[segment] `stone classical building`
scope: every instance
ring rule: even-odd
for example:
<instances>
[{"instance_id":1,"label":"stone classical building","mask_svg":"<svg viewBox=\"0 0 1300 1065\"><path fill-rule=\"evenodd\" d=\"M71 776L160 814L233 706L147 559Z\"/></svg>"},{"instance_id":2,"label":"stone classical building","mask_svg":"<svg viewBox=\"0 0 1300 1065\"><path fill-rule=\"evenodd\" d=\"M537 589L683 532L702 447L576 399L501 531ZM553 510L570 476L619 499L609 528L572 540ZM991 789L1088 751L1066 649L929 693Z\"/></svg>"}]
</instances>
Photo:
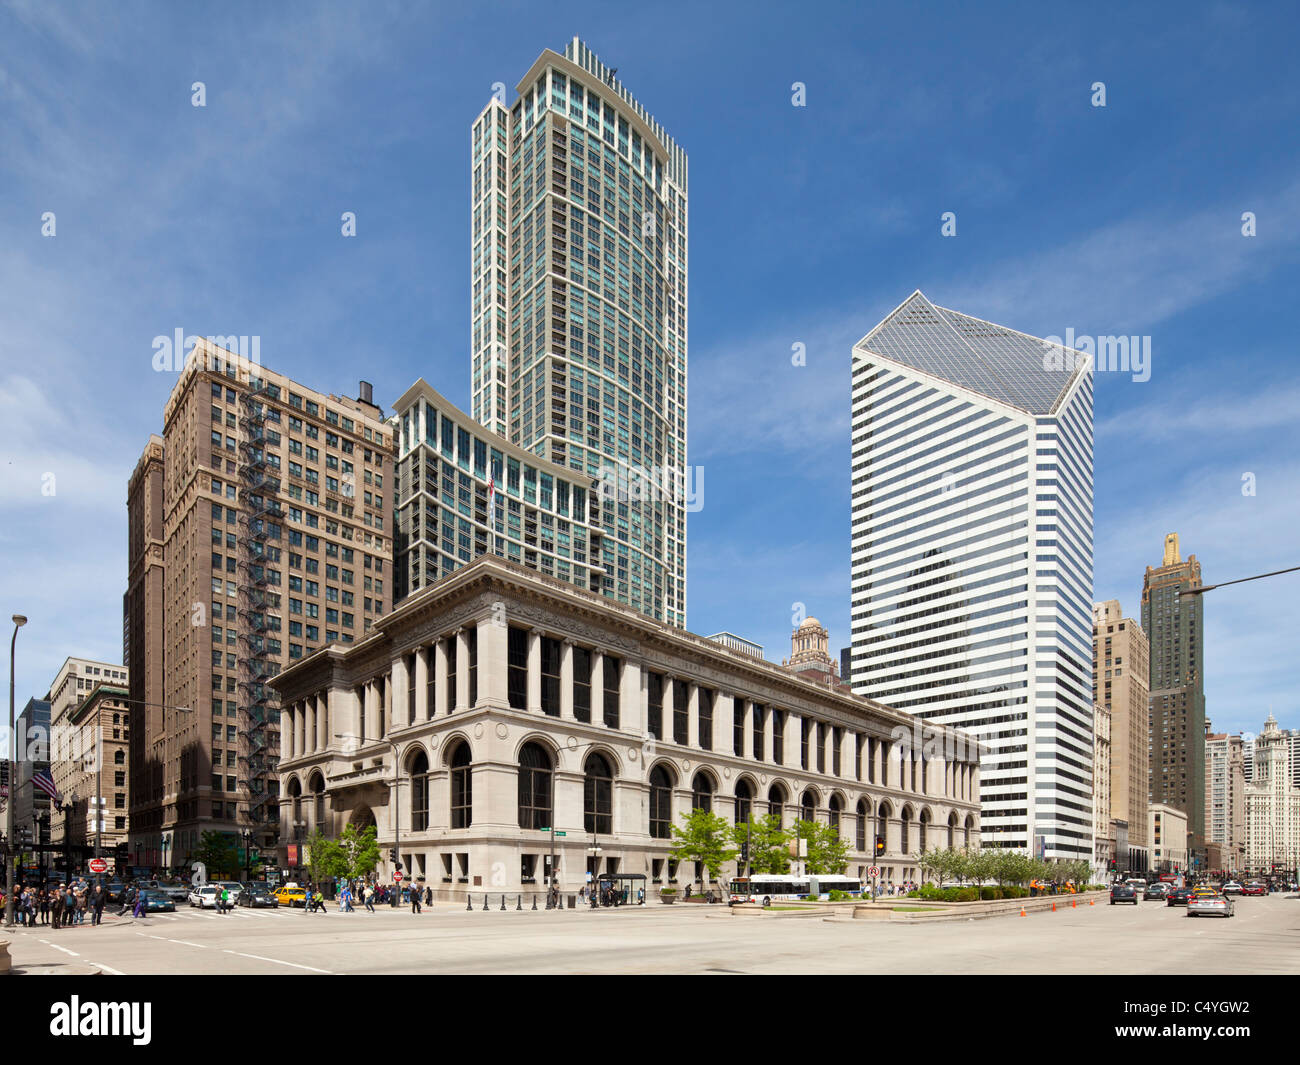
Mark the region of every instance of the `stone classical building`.
<instances>
[{"instance_id":1,"label":"stone classical building","mask_svg":"<svg viewBox=\"0 0 1300 1065\"><path fill-rule=\"evenodd\" d=\"M1188 868L1188 819L1185 812L1168 804L1153 803L1148 806L1148 825L1152 851L1152 870L1157 873L1187 872Z\"/></svg>"},{"instance_id":2,"label":"stone classical building","mask_svg":"<svg viewBox=\"0 0 1300 1065\"><path fill-rule=\"evenodd\" d=\"M1112 786L1111 768L1112 760L1112 714L1105 706L1094 705L1093 798L1094 824L1094 863L1099 870L1107 871L1111 860L1116 858L1116 833L1111 814L1112 800L1111 796Z\"/></svg>"},{"instance_id":3,"label":"stone classical building","mask_svg":"<svg viewBox=\"0 0 1300 1065\"><path fill-rule=\"evenodd\" d=\"M1109 761L1109 824L1124 822L1128 826L1126 835L1108 826L1107 833L1116 843L1115 857L1120 871L1146 871L1149 857L1147 806L1150 800L1149 751L1149 646L1146 634L1135 619L1125 616L1117 599L1093 604L1092 649L1093 703L1109 712L1110 728ZM1119 842L1122 835L1128 840L1122 847Z\"/></svg>"},{"instance_id":4,"label":"stone classical building","mask_svg":"<svg viewBox=\"0 0 1300 1065\"><path fill-rule=\"evenodd\" d=\"M1207 869L1234 872L1245 868L1246 815L1245 802L1245 769L1243 736L1224 734L1206 735L1206 798L1205 819L1208 857Z\"/></svg>"},{"instance_id":5,"label":"stone classical building","mask_svg":"<svg viewBox=\"0 0 1300 1065\"><path fill-rule=\"evenodd\" d=\"M816 617L807 617L791 634L791 656L782 663L784 667L806 679L815 681L851 693L851 685L841 676L839 664L829 654L829 633Z\"/></svg>"},{"instance_id":6,"label":"stone classical building","mask_svg":"<svg viewBox=\"0 0 1300 1065\"><path fill-rule=\"evenodd\" d=\"M315 827L332 836L350 824L375 824L385 857L379 875L391 875L388 850L396 845L408 874L424 878L440 897L461 897L466 890L527 891L545 884L552 845L560 886L576 890L588 872L644 873L649 885L691 882L698 870L676 867L670 858L671 827L692 807L708 808L732 821L776 812L787 827L801 817L837 825L850 850L850 875L877 863L885 880L919 879L917 856L929 847L979 843L979 748L963 734L935 726L647 617L633 609L491 556L483 556L410 596L353 646L330 645L275 677L282 708L281 841L302 841ZM885 837L885 854L875 860L875 836Z\"/></svg>"},{"instance_id":7,"label":"stone classical building","mask_svg":"<svg viewBox=\"0 0 1300 1065\"><path fill-rule=\"evenodd\" d=\"M1278 728L1276 719L1270 714L1261 733L1255 737L1253 749L1254 763L1251 782L1244 788L1247 818L1246 841L1246 866L1252 873L1270 873L1275 869L1295 870L1300 860L1300 794L1292 779L1289 736Z\"/></svg>"}]
</instances>

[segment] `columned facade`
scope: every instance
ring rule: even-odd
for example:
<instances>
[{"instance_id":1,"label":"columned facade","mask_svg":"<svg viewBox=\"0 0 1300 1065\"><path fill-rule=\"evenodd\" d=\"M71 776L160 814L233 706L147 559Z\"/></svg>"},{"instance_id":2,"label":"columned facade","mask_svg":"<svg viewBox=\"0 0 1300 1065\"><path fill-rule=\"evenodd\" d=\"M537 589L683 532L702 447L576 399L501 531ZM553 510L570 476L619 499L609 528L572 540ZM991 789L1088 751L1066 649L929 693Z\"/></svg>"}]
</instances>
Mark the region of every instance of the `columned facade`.
<instances>
[{"instance_id":1,"label":"columned facade","mask_svg":"<svg viewBox=\"0 0 1300 1065\"><path fill-rule=\"evenodd\" d=\"M885 880L919 879L919 849L978 844L978 751L961 743L961 761L929 750L904 774L897 763L913 724L906 714L798 677L781 668L647 618L636 611L487 555L411 596L357 645L327 647L274 680L282 699L283 731L294 747L281 761L282 839L302 839L316 827L334 836L349 823L376 824L387 876L389 847L398 846L403 868L449 899L471 891L540 891L546 880L554 828L557 879L563 889L577 890L589 872L644 873L648 886L691 883L697 870L671 862L671 829L692 806L706 806L729 820L777 812L786 828L803 816L836 825L849 846L849 876L877 864ZM885 852L875 858L876 836L885 836ZM447 656L447 692L438 678Z\"/></svg>"}]
</instances>

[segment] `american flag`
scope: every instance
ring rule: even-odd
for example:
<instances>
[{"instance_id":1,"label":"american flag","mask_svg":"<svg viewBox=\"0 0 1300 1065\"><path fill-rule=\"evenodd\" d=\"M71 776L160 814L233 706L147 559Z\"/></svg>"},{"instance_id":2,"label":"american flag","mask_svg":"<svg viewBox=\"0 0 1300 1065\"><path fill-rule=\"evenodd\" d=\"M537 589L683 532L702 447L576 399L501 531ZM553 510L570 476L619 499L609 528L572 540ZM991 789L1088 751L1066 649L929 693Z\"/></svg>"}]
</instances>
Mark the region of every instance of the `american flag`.
<instances>
[{"instance_id":1,"label":"american flag","mask_svg":"<svg viewBox=\"0 0 1300 1065\"><path fill-rule=\"evenodd\" d=\"M34 774L32 780L34 786L49 796L55 803L59 803L61 798L48 769L41 769Z\"/></svg>"}]
</instances>

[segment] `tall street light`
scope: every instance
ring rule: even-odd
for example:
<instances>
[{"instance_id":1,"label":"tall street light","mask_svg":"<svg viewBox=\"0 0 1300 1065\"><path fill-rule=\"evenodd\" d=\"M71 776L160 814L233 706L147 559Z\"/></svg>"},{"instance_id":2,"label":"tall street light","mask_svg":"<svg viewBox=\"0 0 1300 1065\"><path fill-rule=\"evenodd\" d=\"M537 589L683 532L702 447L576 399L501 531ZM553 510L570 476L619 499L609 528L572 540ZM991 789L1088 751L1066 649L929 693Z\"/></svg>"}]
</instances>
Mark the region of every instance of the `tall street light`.
<instances>
[{"instance_id":1,"label":"tall street light","mask_svg":"<svg viewBox=\"0 0 1300 1065\"><path fill-rule=\"evenodd\" d=\"M11 617L15 627L11 640L11 660L9 714L9 749L8 794L6 798L6 837L9 853L5 910L5 927L15 926L15 889L17 882L17 851L15 839L16 746L15 719L15 654L18 629L27 623L27 617L16 614Z\"/></svg>"}]
</instances>

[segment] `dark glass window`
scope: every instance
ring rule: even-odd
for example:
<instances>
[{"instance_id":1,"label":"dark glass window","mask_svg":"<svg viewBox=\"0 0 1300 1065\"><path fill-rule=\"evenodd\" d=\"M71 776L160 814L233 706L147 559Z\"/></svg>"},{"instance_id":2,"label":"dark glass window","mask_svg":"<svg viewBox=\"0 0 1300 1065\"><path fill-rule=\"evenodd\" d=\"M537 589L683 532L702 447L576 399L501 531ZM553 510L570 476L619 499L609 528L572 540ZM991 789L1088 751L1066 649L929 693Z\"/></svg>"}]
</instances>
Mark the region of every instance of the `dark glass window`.
<instances>
[{"instance_id":1,"label":"dark glass window","mask_svg":"<svg viewBox=\"0 0 1300 1065\"><path fill-rule=\"evenodd\" d=\"M829 811L828 823L838 834L841 818L843 803L842 799L837 795L832 795L828 803Z\"/></svg>"},{"instance_id":2,"label":"dark glass window","mask_svg":"<svg viewBox=\"0 0 1300 1065\"><path fill-rule=\"evenodd\" d=\"M522 710L527 710L528 683L527 676L529 634L527 630L514 627L508 629L508 701L511 708Z\"/></svg>"},{"instance_id":3,"label":"dark glass window","mask_svg":"<svg viewBox=\"0 0 1300 1065\"><path fill-rule=\"evenodd\" d=\"M529 829L549 828L551 821L552 769L550 757L544 749L535 743L527 743L521 751L518 783L519 827Z\"/></svg>"},{"instance_id":4,"label":"dark glass window","mask_svg":"<svg viewBox=\"0 0 1300 1065\"><path fill-rule=\"evenodd\" d=\"M768 814L777 816L777 828L783 827L783 814L786 801L786 794L782 785L775 784L769 789L768 804Z\"/></svg>"},{"instance_id":5,"label":"dark glass window","mask_svg":"<svg viewBox=\"0 0 1300 1065\"><path fill-rule=\"evenodd\" d=\"M650 773L649 834L653 839L671 839L671 802L672 780L664 766L655 766Z\"/></svg>"},{"instance_id":6,"label":"dark glass window","mask_svg":"<svg viewBox=\"0 0 1300 1065\"><path fill-rule=\"evenodd\" d=\"M801 819L807 821L815 821L816 797L814 793L811 789L804 793L801 799Z\"/></svg>"},{"instance_id":7,"label":"dark glass window","mask_svg":"<svg viewBox=\"0 0 1300 1065\"><path fill-rule=\"evenodd\" d=\"M541 700L543 712L550 716L558 717L560 713L560 673L561 645L560 641L549 637L541 637Z\"/></svg>"},{"instance_id":8,"label":"dark glass window","mask_svg":"<svg viewBox=\"0 0 1300 1065\"><path fill-rule=\"evenodd\" d=\"M619 728L619 690L621 662L617 658L607 655L603 658L603 683L604 691L603 704L604 722L607 727L614 728Z\"/></svg>"},{"instance_id":9,"label":"dark glass window","mask_svg":"<svg viewBox=\"0 0 1300 1065\"><path fill-rule=\"evenodd\" d=\"M697 741L700 747L707 750L712 750L712 737L714 692L710 689L701 687L698 691L698 736Z\"/></svg>"},{"instance_id":10,"label":"dark glass window","mask_svg":"<svg viewBox=\"0 0 1300 1065\"><path fill-rule=\"evenodd\" d=\"M461 742L453 754L450 762L451 774L451 828L466 828L472 824L472 778L470 749L467 743Z\"/></svg>"},{"instance_id":11,"label":"dark glass window","mask_svg":"<svg viewBox=\"0 0 1300 1065\"><path fill-rule=\"evenodd\" d=\"M753 755L756 760L762 760L765 742L765 724L766 708L762 704L754 703L752 709Z\"/></svg>"},{"instance_id":12,"label":"dark glass window","mask_svg":"<svg viewBox=\"0 0 1300 1065\"><path fill-rule=\"evenodd\" d=\"M773 760L778 765L782 765L784 761L784 738L785 712L773 707L772 714L773 740Z\"/></svg>"},{"instance_id":13,"label":"dark glass window","mask_svg":"<svg viewBox=\"0 0 1300 1065\"><path fill-rule=\"evenodd\" d=\"M447 641L448 701L448 712L452 711L458 706L462 705L460 700L462 694L459 690L458 649L458 638L453 635Z\"/></svg>"},{"instance_id":14,"label":"dark glass window","mask_svg":"<svg viewBox=\"0 0 1300 1065\"><path fill-rule=\"evenodd\" d=\"M405 665L407 672L407 702L408 721L416 721L416 655L413 653L405 656Z\"/></svg>"},{"instance_id":15,"label":"dark glass window","mask_svg":"<svg viewBox=\"0 0 1300 1065\"><path fill-rule=\"evenodd\" d=\"M743 824L751 820L753 807L753 791L751 785L745 780L739 780L736 786L735 817L735 823Z\"/></svg>"},{"instance_id":16,"label":"dark glass window","mask_svg":"<svg viewBox=\"0 0 1300 1065\"><path fill-rule=\"evenodd\" d=\"M612 792L613 774L608 761L599 753L592 753L587 759L584 768L584 825L587 832L595 834L612 834Z\"/></svg>"},{"instance_id":17,"label":"dark glass window","mask_svg":"<svg viewBox=\"0 0 1300 1065\"><path fill-rule=\"evenodd\" d=\"M711 812L713 787L710 779L705 773L701 772L695 775L692 782L692 808Z\"/></svg>"},{"instance_id":18,"label":"dark glass window","mask_svg":"<svg viewBox=\"0 0 1300 1065\"><path fill-rule=\"evenodd\" d=\"M471 708L476 705L478 700L477 656L477 627L471 627L466 630L468 658L469 691L468 704Z\"/></svg>"},{"instance_id":19,"label":"dark glass window","mask_svg":"<svg viewBox=\"0 0 1300 1065\"><path fill-rule=\"evenodd\" d=\"M856 808L855 847L859 852L865 852L867 848L868 807L865 800L860 800Z\"/></svg>"},{"instance_id":20,"label":"dark glass window","mask_svg":"<svg viewBox=\"0 0 1300 1065\"><path fill-rule=\"evenodd\" d=\"M648 674L647 688L648 692L648 730L651 736L656 739L662 739L662 721L663 679L661 675L652 672Z\"/></svg>"},{"instance_id":21,"label":"dark glass window","mask_svg":"<svg viewBox=\"0 0 1300 1065\"><path fill-rule=\"evenodd\" d=\"M673 680L673 734L674 742L681 745L687 745L689 741L689 725L688 686L686 682L681 680Z\"/></svg>"},{"instance_id":22,"label":"dark glass window","mask_svg":"<svg viewBox=\"0 0 1300 1065\"><path fill-rule=\"evenodd\" d=\"M811 730L813 724L807 717L801 718L801 739L800 762L801 768L805 769L809 769L809 742Z\"/></svg>"},{"instance_id":23,"label":"dark glass window","mask_svg":"<svg viewBox=\"0 0 1300 1065\"><path fill-rule=\"evenodd\" d=\"M427 830L429 821L428 766L427 756L421 751L416 756L410 765L411 787L411 830L417 832Z\"/></svg>"},{"instance_id":24,"label":"dark glass window","mask_svg":"<svg viewBox=\"0 0 1300 1065\"><path fill-rule=\"evenodd\" d=\"M573 692L573 707L575 719L587 723L591 722L591 651L586 648L575 646L572 650Z\"/></svg>"},{"instance_id":25,"label":"dark glass window","mask_svg":"<svg viewBox=\"0 0 1300 1065\"><path fill-rule=\"evenodd\" d=\"M436 716L439 711L437 699L436 670L436 644L421 652L426 656L426 675L427 679L426 688L427 713L430 719Z\"/></svg>"},{"instance_id":26,"label":"dark glass window","mask_svg":"<svg viewBox=\"0 0 1300 1065\"><path fill-rule=\"evenodd\" d=\"M743 699L736 696L733 700L733 753L737 756L743 756L744 720L744 711L745 703Z\"/></svg>"}]
</instances>

